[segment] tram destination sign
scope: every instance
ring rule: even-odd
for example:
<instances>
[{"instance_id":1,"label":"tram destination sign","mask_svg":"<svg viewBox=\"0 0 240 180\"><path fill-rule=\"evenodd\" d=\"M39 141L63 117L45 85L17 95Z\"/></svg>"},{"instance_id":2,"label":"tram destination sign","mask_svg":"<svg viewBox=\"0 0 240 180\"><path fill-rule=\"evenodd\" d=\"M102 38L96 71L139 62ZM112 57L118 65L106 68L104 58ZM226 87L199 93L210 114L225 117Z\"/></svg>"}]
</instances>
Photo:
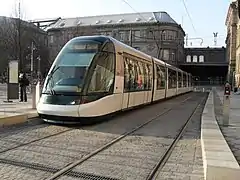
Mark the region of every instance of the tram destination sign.
<instances>
[{"instance_id":1,"label":"tram destination sign","mask_svg":"<svg viewBox=\"0 0 240 180\"><path fill-rule=\"evenodd\" d=\"M99 44L93 43L86 43L82 42L80 43L75 43L70 45L69 48L71 50L99 50Z\"/></svg>"}]
</instances>

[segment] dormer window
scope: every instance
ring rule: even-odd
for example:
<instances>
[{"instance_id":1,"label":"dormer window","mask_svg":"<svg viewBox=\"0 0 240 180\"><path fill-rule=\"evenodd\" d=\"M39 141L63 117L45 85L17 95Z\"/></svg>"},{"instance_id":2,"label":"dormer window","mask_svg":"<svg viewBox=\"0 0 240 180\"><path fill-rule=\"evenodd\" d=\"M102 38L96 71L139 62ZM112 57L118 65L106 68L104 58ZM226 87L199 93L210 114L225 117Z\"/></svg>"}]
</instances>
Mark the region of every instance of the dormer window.
<instances>
[{"instance_id":1,"label":"dormer window","mask_svg":"<svg viewBox=\"0 0 240 180\"><path fill-rule=\"evenodd\" d=\"M136 20L137 22L141 20L140 18L136 18Z\"/></svg>"},{"instance_id":2,"label":"dormer window","mask_svg":"<svg viewBox=\"0 0 240 180\"><path fill-rule=\"evenodd\" d=\"M121 19L118 21L119 23L124 21L125 20Z\"/></svg>"}]
</instances>

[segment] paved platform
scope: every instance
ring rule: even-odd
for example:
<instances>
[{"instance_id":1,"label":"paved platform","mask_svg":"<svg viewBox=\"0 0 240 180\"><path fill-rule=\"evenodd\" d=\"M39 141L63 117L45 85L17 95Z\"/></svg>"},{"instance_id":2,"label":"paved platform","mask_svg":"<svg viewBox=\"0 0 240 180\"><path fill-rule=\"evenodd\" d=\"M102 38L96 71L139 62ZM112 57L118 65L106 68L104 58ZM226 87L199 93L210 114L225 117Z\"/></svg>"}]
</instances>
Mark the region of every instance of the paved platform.
<instances>
[{"instance_id":1,"label":"paved platform","mask_svg":"<svg viewBox=\"0 0 240 180\"><path fill-rule=\"evenodd\" d=\"M240 164L240 138L239 140L240 134L240 95L238 94L234 94L233 92L230 97L230 110L229 121L229 125L228 127L224 126L221 126L221 129L224 135L226 140L230 147L233 153L239 164ZM217 105L219 109L222 110L223 106L223 91L221 90L217 90L215 96L216 100L216 107ZM222 111L219 111L217 115L218 115L218 119L220 124L222 124L223 117L222 116Z\"/></svg>"},{"instance_id":2,"label":"paved platform","mask_svg":"<svg viewBox=\"0 0 240 180\"><path fill-rule=\"evenodd\" d=\"M204 172L205 179L214 179L224 180L226 179L231 180L235 180L239 179L240 173L240 168L238 163L232 151L226 136L224 135L227 133L222 133L222 129L221 124L222 119L218 118L219 109L223 109L220 106L217 110L216 97L219 94L222 98L223 92L219 89L214 88L213 91L210 92L209 97L205 105L205 108L202 117L201 137L202 147L203 158ZM231 119L235 117L236 115L233 110L236 105L235 103L231 103L231 107L230 116ZM226 127L225 131L230 133L232 138L232 131L231 127ZM234 99L234 96L230 98Z\"/></svg>"},{"instance_id":3,"label":"paved platform","mask_svg":"<svg viewBox=\"0 0 240 180\"><path fill-rule=\"evenodd\" d=\"M29 118L37 117L37 113L35 108L34 110L32 107L32 97L29 91L28 94L28 102L19 102L19 100L18 99L14 100L11 101L13 102L4 102L7 100L7 96L4 85L1 85L0 88L0 127L9 125L21 123L27 121L28 117Z\"/></svg>"}]
</instances>

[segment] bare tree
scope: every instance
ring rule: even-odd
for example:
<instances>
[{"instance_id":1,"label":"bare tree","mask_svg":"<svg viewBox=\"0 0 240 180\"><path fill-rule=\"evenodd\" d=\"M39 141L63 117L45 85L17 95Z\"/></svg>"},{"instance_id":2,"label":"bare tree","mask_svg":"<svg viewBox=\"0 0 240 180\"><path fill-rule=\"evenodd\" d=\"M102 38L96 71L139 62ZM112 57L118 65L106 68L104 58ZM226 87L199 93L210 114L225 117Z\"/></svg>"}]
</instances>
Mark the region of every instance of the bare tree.
<instances>
[{"instance_id":1,"label":"bare tree","mask_svg":"<svg viewBox=\"0 0 240 180\"><path fill-rule=\"evenodd\" d=\"M19 60L19 70L27 72L30 71L31 51L31 45L33 41L37 48L34 54L34 61L39 55L41 59L48 59L47 44L47 33L40 29L35 26L35 25L25 21L22 18L23 10L22 12L20 2L16 11L15 12L15 18L9 17L0 17L0 50L3 55L0 60L0 71L7 67L6 66L9 60L13 59L15 60ZM35 61L35 65L37 64Z\"/></svg>"}]
</instances>

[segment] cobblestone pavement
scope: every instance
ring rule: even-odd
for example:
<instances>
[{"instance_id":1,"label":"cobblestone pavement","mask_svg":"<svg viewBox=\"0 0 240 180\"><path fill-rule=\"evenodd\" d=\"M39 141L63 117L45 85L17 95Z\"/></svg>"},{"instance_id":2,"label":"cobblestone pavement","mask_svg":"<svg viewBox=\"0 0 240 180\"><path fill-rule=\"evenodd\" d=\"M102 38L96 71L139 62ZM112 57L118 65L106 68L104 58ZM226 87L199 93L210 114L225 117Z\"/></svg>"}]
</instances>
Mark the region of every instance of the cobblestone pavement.
<instances>
[{"instance_id":1,"label":"cobblestone pavement","mask_svg":"<svg viewBox=\"0 0 240 180\"><path fill-rule=\"evenodd\" d=\"M214 95L214 101L215 115L217 119L219 126L230 148L239 164L240 164L240 141L239 137L240 133L239 122L239 119L237 119L238 122L231 122L239 125L237 126L227 126L229 127L222 126L223 116L223 105L221 100L217 92L215 91L213 91Z\"/></svg>"},{"instance_id":2,"label":"cobblestone pavement","mask_svg":"<svg viewBox=\"0 0 240 180\"><path fill-rule=\"evenodd\" d=\"M0 179L3 180L41 180L46 178L50 176L51 174L52 173L43 172L45 171L40 171L32 169L21 167L17 167L12 165L4 164L0 163Z\"/></svg>"},{"instance_id":3,"label":"cobblestone pavement","mask_svg":"<svg viewBox=\"0 0 240 180\"><path fill-rule=\"evenodd\" d=\"M136 132L113 145L107 149L94 156L82 164L74 168L72 171L78 173L75 177L80 177L84 174L86 174L104 178L110 177L114 179L130 179L135 180L146 179L148 175L171 143L177 135L184 122L188 119L194 109L198 104L201 99L202 101L203 94L199 94L192 99L187 101L183 106L179 106L170 112L160 117L158 120L151 123ZM178 147L178 155L184 159L186 156L182 172L187 172L191 175L200 179L203 177L203 172L201 168L201 149L199 146L199 131L199 126L196 127L196 122L191 126L183 140ZM61 179L71 180L75 178L64 175ZM178 168L182 164L181 159L180 158ZM198 115L198 122L201 115L201 111ZM196 128L196 131L195 130L191 128ZM194 150L197 148L198 146L198 150ZM168 163L168 169L170 166ZM171 169L174 171L175 168ZM179 179L181 179L182 175Z\"/></svg>"},{"instance_id":4,"label":"cobblestone pavement","mask_svg":"<svg viewBox=\"0 0 240 180\"><path fill-rule=\"evenodd\" d=\"M201 146L201 115L203 111L205 102L204 104L199 107L196 113L193 117L191 121L188 125L185 132L182 137L179 141L176 146L164 167L163 168L158 174L156 180L204 180L203 167L202 153Z\"/></svg>"},{"instance_id":5,"label":"cobblestone pavement","mask_svg":"<svg viewBox=\"0 0 240 180\"><path fill-rule=\"evenodd\" d=\"M0 179L21 179L25 179L26 176L30 179L43 179L47 176L49 176L49 172L41 173L37 169L55 168L61 168L74 161L105 144L114 138L125 132L130 130L140 124L162 112L165 109L170 107L176 104L190 96L196 96L196 93L192 93L185 95L158 104L146 107L142 109L136 110L117 117L110 121L90 126L84 127L81 129L75 129L53 137L45 139L2 153L0 152L0 163L4 161L13 161L19 163L24 170L24 178L20 175L16 177L12 171L8 171L8 167L13 170L20 171L20 167L15 164L15 166L10 163L1 166ZM1 141L0 143L3 144L0 149L2 151L20 144L32 141L33 140L65 130L69 129L69 127L64 127L51 125L45 127L45 124L41 125L37 124L38 128L30 127L19 128L13 129L8 132L0 133ZM154 146L158 146L158 141L153 137L141 137L137 142L135 137L131 137L121 145L121 146L132 141L138 146L138 141L149 144L153 143ZM35 165L35 170L28 168L32 165ZM138 151L143 153L149 150L149 147L143 151ZM35 173L37 174L37 178L31 178ZM131 151L131 145L128 149ZM143 156L148 156L148 154L144 154ZM165 140L167 144L169 140ZM156 149L152 152L155 153ZM127 151L122 153L128 153Z\"/></svg>"}]
</instances>

